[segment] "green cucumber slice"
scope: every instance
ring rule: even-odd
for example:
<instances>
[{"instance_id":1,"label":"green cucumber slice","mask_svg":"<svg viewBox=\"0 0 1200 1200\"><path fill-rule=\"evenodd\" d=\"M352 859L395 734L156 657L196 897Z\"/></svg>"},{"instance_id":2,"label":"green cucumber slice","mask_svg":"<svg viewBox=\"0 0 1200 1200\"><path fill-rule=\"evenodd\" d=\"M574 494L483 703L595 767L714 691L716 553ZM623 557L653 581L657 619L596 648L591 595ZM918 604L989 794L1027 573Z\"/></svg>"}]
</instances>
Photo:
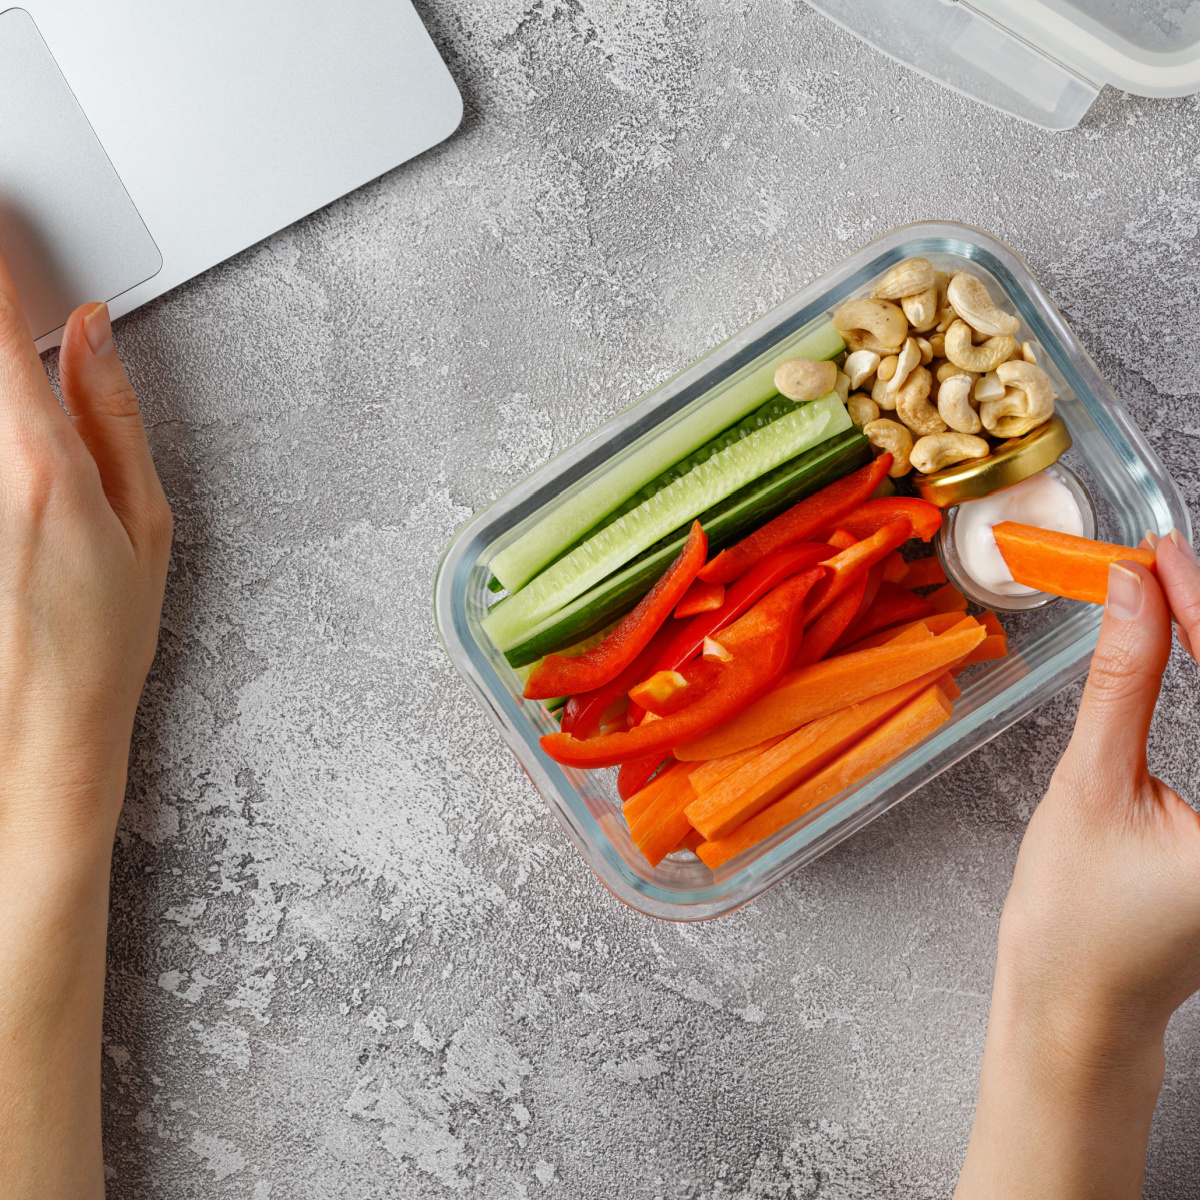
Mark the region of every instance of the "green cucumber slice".
<instances>
[{"instance_id":1,"label":"green cucumber slice","mask_svg":"<svg viewBox=\"0 0 1200 1200\"><path fill-rule=\"evenodd\" d=\"M746 367L714 389L710 399L561 504L491 560L490 570L505 590L516 592L615 508L666 469L754 410L776 392L773 381L776 365L790 357L833 358L846 347L831 322L825 322L772 349L764 362Z\"/></svg>"},{"instance_id":2,"label":"green cucumber slice","mask_svg":"<svg viewBox=\"0 0 1200 1200\"><path fill-rule=\"evenodd\" d=\"M775 469L699 516L709 539L710 552L723 549L803 498L870 461L871 454L868 440L852 428ZM682 528L667 536L621 570L550 617L504 653L513 668L523 668L547 654L557 652L606 627L632 609L681 550L688 531Z\"/></svg>"},{"instance_id":3,"label":"green cucumber slice","mask_svg":"<svg viewBox=\"0 0 1200 1200\"><path fill-rule=\"evenodd\" d=\"M850 418L836 391L818 400L804 405L714 455L593 536L522 588L495 605L481 624L491 640L500 650L507 650L541 622L625 564L667 534L757 478L822 441L852 426Z\"/></svg>"}]
</instances>

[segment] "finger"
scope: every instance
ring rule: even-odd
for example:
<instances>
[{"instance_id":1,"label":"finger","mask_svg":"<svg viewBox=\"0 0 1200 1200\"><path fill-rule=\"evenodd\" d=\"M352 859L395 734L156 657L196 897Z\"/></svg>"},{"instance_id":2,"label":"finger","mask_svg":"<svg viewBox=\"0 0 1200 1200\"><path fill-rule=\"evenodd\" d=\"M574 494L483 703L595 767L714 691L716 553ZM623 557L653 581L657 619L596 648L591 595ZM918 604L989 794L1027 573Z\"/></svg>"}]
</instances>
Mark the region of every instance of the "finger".
<instances>
[{"instance_id":1,"label":"finger","mask_svg":"<svg viewBox=\"0 0 1200 1200\"><path fill-rule=\"evenodd\" d=\"M1194 550L1180 530L1172 530L1168 536L1159 540L1155 548L1158 577L1176 624L1176 631L1185 650L1195 659L1194 647L1200 644L1200 564Z\"/></svg>"},{"instance_id":2,"label":"finger","mask_svg":"<svg viewBox=\"0 0 1200 1200\"><path fill-rule=\"evenodd\" d=\"M60 433L66 428L67 422L50 386L30 332L17 290L2 253L0 253L0 445L22 438L32 432L53 429Z\"/></svg>"},{"instance_id":3,"label":"finger","mask_svg":"<svg viewBox=\"0 0 1200 1200\"><path fill-rule=\"evenodd\" d=\"M1071 744L1074 761L1092 764L1107 777L1132 778L1146 771L1145 745L1171 646L1171 626L1167 604L1155 577L1141 564L1122 562L1110 566L1107 599L1100 633Z\"/></svg>"},{"instance_id":4,"label":"finger","mask_svg":"<svg viewBox=\"0 0 1200 1200\"><path fill-rule=\"evenodd\" d=\"M60 384L65 404L76 429L96 463L107 498L134 541L149 535L165 499L157 476L135 392L116 351L106 304L91 304L75 309L67 323L60 352Z\"/></svg>"}]
</instances>

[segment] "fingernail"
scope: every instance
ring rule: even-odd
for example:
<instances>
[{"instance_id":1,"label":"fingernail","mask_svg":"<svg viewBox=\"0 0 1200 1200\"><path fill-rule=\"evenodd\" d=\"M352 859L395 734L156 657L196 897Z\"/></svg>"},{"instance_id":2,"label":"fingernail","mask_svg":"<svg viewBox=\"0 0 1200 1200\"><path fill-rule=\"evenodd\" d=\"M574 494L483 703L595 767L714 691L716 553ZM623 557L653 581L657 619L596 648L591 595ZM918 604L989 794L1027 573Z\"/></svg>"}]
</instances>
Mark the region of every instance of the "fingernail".
<instances>
[{"instance_id":1,"label":"fingernail","mask_svg":"<svg viewBox=\"0 0 1200 1200\"><path fill-rule=\"evenodd\" d=\"M1119 620L1128 621L1136 619L1142 610L1144 595L1143 581L1139 575L1114 562L1109 569L1106 610Z\"/></svg>"},{"instance_id":2,"label":"fingernail","mask_svg":"<svg viewBox=\"0 0 1200 1200\"><path fill-rule=\"evenodd\" d=\"M114 346L109 311L106 304L100 303L84 318L84 330L90 347L95 357L100 357L110 352Z\"/></svg>"},{"instance_id":3,"label":"fingernail","mask_svg":"<svg viewBox=\"0 0 1200 1200\"><path fill-rule=\"evenodd\" d=\"M1161 540L1161 536L1147 529L1144 535L1144 539L1151 549L1156 549Z\"/></svg>"},{"instance_id":4,"label":"fingernail","mask_svg":"<svg viewBox=\"0 0 1200 1200\"><path fill-rule=\"evenodd\" d=\"M1171 541L1179 551L1193 563L1197 563L1198 561L1196 552L1191 544L1178 529L1173 529L1169 535Z\"/></svg>"}]
</instances>

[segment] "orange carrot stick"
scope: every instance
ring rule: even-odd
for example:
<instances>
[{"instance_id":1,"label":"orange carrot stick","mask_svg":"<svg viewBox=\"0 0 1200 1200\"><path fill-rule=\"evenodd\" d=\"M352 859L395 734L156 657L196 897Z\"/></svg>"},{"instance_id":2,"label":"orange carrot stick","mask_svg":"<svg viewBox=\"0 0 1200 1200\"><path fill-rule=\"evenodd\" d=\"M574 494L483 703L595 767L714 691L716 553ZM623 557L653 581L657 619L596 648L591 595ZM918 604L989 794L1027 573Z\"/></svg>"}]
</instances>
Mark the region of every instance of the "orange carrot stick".
<instances>
[{"instance_id":1,"label":"orange carrot stick","mask_svg":"<svg viewBox=\"0 0 1200 1200\"><path fill-rule=\"evenodd\" d=\"M877 728L810 779L743 824L727 837L702 844L696 851L701 860L714 869L811 811L840 792L907 751L943 724L951 716L952 706L938 687L934 686L924 691Z\"/></svg>"},{"instance_id":2,"label":"orange carrot stick","mask_svg":"<svg viewBox=\"0 0 1200 1200\"><path fill-rule=\"evenodd\" d=\"M903 625L897 625L866 637L849 646L844 651L838 650L839 655L883 645L895 638L898 633L922 624L935 636L946 632L961 622L963 613L956 611L949 613L937 613Z\"/></svg>"},{"instance_id":3,"label":"orange carrot stick","mask_svg":"<svg viewBox=\"0 0 1200 1200\"><path fill-rule=\"evenodd\" d=\"M724 837L831 762L927 688L939 682L945 672L934 670L891 690L801 727L769 751L743 766L710 791L699 796L685 811L689 821L711 841Z\"/></svg>"},{"instance_id":4,"label":"orange carrot stick","mask_svg":"<svg viewBox=\"0 0 1200 1200\"><path fill-rule=\"evenodd\" d=\"M981 623L987 631L989 635L996 635L1002 637L1007 638L1007 633L995 613L990 610L986 610L979 619Z\"/></svg>"},{"instance_id":5,"label":"orange carrot stick","mask_svg":"<svg viewBox=\"0 0 1200 1200\"><path fill-rule=\"evenodd\" d=\"M681 764L677 762L664 769L647 784L625 802L622 809L626 822L631 828L656 801L663 792L675 779L688 774L691 764Z\"/></svg>"},{"instance_id":6,"label":"orange carrot stick","mask_svg":"<svg viewBox=\"0 0 1200 1200\"><path fill-rule=\"evenodd\" d=\"M694 765L689 777L693 787L698 794L717 786L723 779L760 754L764 753L782 740L785 735L780 734L752 747L739 751L734 754L717 758Z\"/></svg>"},{"instance_id":7,"label":"orange carrot stick","mask_svg":"<svg viewBox=\"0 0 1200 1200\"><path fill-rule=\"evenodd\" d=\"M973 665L1002 658L1008 654L1007 638L992 634L988 636L953 669L955 674Z\"/></svg>"},{"instance_id":8,"label":"orange carrot stick","mask_svg":"<svg viewBox=\"0 0 1200 1200\"><path fill-rule=\"evenodd\" d=\"M674 852L685 850L690 850L694 852L705 839L701 833L692 827L676 847Z\"/></svg>"},{"instance_id":9,"label":"orange carrot stick","mask_svg":"<svg viewBox=\"0 0 1200 1200\"><path fill-rule=\"evenodd\" d=\"M883 575L883 581L894 583L902 583L907 587L913 586L908 583L909 565L905 561L899 551L895 550L884 560L885 564Z\"/></svg>"},{"instance_id":10,"label":"orange carrot stick","mask_svg":"<svg viewBox=\"0 0 1200 1200\"><path fill-rule=\"evenodd\" d=\"M719 757L759 743L772 736L790 731L837 710L879 694L934 669L942 670L969 654L986 636L985 630L972 621L972 626L915 644L887 645L827 659L787 674L775 688L722 727L691 742L674 748L676 758L689 761Z\"/></svg>"},{"instance_id":11,"label":"orange carrot stick","mask_svg":"<svg viewBox=\"0 0 1200 1200\"><path fill-rule=\"evenodd\" d=\"M1016 581L1041 591L1098 604L1105 603L1109 567L1113 562L1128 561L1139 563L1154 572L1156 559L1154 551L1100 542L1013 522L1003 522L994 527L998 547Z\"/></svg>"},{"instance_id":12,"label":"orange carrot stick","mask_svg":"<svg viewBox=\"0 0 1200 1200\"><path fill-rule=\"evenodd\" d=\"M935 612L965 612L968 605L966 598L951 582L946 584L924 597L933 608Z\"/></svg>"},{"instance_id":13,"label":"orange carrot stick","mask_svg":"<svg viewBox=\"0 0 1200 1200\"><path fill-rule=\"evenodd\" d=\"M677 777L631 827L631 837L651 866L657 866L665 856L673 850L687 834L690 824L685 814L686 807L697 798L686 774Z\"/></svg>"},{"instance_id":14,"label":"orange carrot stick","mask_svg":"<svg viewBox=\"0 0 1200 1200\"><path fill-rule=\"evenodd\" d=\"M907 563L908 572L902 581L905 586L911 589L945 583L947 578L938 556L934 555L922 559L912 560Z\"/></svg>"}]
</instances>

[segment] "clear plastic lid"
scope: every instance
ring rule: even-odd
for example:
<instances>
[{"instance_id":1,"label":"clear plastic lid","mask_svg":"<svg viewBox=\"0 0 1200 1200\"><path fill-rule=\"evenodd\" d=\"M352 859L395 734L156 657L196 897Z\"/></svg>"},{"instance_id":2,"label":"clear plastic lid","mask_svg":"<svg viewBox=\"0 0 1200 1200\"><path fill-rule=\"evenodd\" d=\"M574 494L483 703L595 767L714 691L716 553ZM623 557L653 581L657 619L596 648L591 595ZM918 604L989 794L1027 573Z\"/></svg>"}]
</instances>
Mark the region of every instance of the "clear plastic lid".
<instances>
[{"instance_id":1,"label":"clear plastic lid","mask_svg":"<svg viewBox=\"0 0 1200 1200\"><path fill-rule=\"evenodd\" d=\"M1200 0L970 0L809 0L812 6L876 48L934 80L993 107L1048 129L1067 129L1078 123L1104 83L1145 96L1187 95L1200 91Z\"/></svg>"}]
</instances>

